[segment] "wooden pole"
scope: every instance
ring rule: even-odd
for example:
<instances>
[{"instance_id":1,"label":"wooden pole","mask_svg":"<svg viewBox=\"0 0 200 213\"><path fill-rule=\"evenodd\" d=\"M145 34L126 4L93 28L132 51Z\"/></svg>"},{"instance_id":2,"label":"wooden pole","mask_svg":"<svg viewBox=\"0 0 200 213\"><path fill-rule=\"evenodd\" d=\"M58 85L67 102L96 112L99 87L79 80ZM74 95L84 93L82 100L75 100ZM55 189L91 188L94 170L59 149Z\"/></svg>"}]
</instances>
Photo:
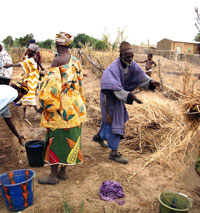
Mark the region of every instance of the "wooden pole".
<instances>
[{"instance_id":1,"label":"wooden pole","mask_svg":"<svg viewBox=\"0 0 200 213\"><path fill-rule=\"evenodd\" d=\"M164 89L162 75L161 68L160 59L158 59L158 73L160 80L161 87L160 87L162 92L164 92Z\"/></svg>"},{"instance_id":2,"label":"wooden pole","mask_svg":"<svg viewBox=\"0 0 200 213\"><path fill-rule=\"evenodd\" d=\"M92 60L87 54L81 51L80 50L80 54L83 54L86 58L92 65L94 67L102 73L103 73L103 72L105 69L101 67L100 67L93 61Z\"/></svg>"}]
</instances>

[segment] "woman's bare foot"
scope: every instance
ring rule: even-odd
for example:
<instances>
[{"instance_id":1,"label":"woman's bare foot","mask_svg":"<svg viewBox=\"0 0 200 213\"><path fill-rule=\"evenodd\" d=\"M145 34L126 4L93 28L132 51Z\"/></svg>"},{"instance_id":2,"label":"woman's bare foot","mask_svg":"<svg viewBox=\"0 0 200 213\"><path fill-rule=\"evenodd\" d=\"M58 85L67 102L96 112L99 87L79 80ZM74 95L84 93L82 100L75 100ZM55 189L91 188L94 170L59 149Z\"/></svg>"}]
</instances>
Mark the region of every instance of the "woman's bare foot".
<instances>
[{"instance_id":1,"label":"woman's bare foot","mask_svg":"<svg viewBox=\"0 0 200 213\"><path fill-rule=\"evenodd\" d=\"M58 179L59 178L62 180L66 180L67 179L66 172L66 168L65 167L61 167L60 172L59 170L57 177L58 175Z\"/></svg>"},{"instance_id":2,"label":"woman's bare foot","mask_svg":"<svg viewBox=\"0 0 200 213\"><path fill-rule=\"evenodd\" d=\"M59 183L59 181L57 179L50 176L48 176L43 178L42 178L38 180L38 183L41 184L45 184L54 185Z\"/></svg>"}]
</instances>

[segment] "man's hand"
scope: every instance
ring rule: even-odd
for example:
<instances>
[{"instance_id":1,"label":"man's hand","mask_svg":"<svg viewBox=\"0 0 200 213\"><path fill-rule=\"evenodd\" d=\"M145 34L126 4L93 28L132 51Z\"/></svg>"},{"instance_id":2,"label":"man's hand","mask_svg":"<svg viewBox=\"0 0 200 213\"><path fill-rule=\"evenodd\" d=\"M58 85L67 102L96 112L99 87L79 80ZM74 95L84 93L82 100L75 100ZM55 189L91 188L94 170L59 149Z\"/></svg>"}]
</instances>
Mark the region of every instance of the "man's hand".
<instances>
[{"instance_id":1,"label":"man's hand","mask_svg":"<svg viewBox=\"0 0 200 213\"><path fill-rule=\"evenodd\" d=\"M142 104L143 102L137 98L133 92L131 93L132 95L132 99L138 103L138 104Z\"/></svg>"},{"instance_id":2,"label":"man's hand","mask_svg":"<svg viewBox=\"0 0 200 213\"><path fill-rule=\"evenodd\" d=\"M19 135L18 138L20 145L24 146L24 142L23 144L22 139L25 140L25 137L21 135Z\"/></svg>"},{"instance_id":3,"label":"man's hand","mask_svg":"<svg viewBox=\"0 0 200 213\"><path fill-rule=\"evenodd\" d=\"M156 81L157 80L152 80L151 83L153 86L160 87L160 82Z\"/></svg>"}]
</instances>

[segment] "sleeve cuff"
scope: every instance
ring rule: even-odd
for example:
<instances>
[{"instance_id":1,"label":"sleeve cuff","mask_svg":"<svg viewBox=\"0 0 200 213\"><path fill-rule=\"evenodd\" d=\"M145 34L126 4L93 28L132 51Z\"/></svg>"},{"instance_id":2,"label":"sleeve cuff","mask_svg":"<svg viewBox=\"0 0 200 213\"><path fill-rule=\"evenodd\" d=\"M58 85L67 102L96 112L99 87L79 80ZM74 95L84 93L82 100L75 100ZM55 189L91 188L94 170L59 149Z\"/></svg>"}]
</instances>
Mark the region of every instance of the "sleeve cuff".
<instances>
[{"instance_id":1,"label":"sleeve cuff","mask_svg":"<svg viewBox=\"0 0 200 213\"><path fill-rule=\"evenodd\" d=\"M127 99L127 104L128 104L132 105L133 103L133 99L131 93L129 93Z\"/></svg>"},{"instance_id":2,"label":"sleeve cuff","mask_svg":"<svg viewBox=\"0 0 200 213\"><path fill-rule=\"evenodd\" d=\"M152 84L152 79L149 83L149 90L155 90L156 88L157 87Z\"/></svg>"}]
</instances>

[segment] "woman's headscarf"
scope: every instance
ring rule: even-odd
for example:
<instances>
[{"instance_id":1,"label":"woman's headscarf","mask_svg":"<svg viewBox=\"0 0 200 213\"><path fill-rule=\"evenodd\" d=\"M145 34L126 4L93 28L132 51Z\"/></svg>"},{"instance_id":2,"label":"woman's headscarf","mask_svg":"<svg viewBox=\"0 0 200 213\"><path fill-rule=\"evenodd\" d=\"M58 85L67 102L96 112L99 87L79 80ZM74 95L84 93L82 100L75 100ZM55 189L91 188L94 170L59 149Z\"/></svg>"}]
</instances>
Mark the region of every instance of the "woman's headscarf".
<instances>
[{"instance_id":1,"label":"woman's headscarf","mask_svg":"<svg viewBox=\"0 0 200 213\"><path fill-rule=\"evenodd\" d=\"M56 34L56 37L55 42L60 45L63 46L70 46L70 45L73 41L73 36L69 34L64 32L60 32L59 34Z\"/></svg>"},{"instance_id":2,"label":"woman's headscarf","mask_svg":"<svg viewBox=\"0 0 200 213\"><path fill-rule=\"evenodd\" d=\"M38 52L39 50L39 48L37 44L31 43L30 45L29 43L28 49L32 50L34 52Z\"/></svg>"}]
</instances>

